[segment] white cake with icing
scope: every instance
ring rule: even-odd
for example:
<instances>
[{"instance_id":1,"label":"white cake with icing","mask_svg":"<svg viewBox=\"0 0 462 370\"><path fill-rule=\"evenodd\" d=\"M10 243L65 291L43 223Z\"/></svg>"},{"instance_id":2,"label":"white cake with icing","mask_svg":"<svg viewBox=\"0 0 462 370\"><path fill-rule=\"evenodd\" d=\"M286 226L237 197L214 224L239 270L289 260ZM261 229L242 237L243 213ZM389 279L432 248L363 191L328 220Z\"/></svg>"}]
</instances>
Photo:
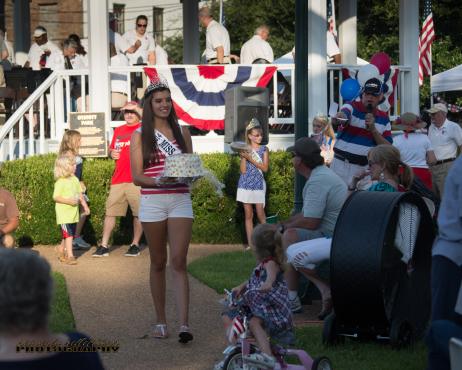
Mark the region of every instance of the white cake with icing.
<instances>
[{"instance_id":1,"label":"white cake with icing","mask_svg":"<svg viewBox=\"0 0 462 370\"><path fill-rule=\"evenodd\" d=\"M205 175L204 167L201 159L199 155L193 154L179 154L175 155L169 156L165 158L164 177L184 178L197 177L201 177Z\"/></svg>"}]
</instances>

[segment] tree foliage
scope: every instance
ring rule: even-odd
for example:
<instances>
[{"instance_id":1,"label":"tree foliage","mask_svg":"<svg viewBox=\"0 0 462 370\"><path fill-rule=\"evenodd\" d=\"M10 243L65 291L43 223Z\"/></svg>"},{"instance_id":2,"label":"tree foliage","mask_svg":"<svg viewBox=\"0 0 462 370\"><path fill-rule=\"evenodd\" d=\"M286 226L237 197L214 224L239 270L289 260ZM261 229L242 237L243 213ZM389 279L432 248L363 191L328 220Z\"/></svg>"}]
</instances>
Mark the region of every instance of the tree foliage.
<instances>
[{"instance_id":1,"label":"tree foliage","mask_svg":"<svg viewBox=\"0 0 462 370\"><path fill-rule=\"evenodd\" d=\"M224 5L227 29L230 35L231 45L231 50L239 50L245 42L251 38L256 27L265 23L270 29L271 36L268 41L274 50L275 59L291 51L295 41L295 0L225 0ZM376 52L385 52L390 56L392 64L399 65L399 0L384 0L377 2L372 2L368 0L357 0L358 48L358 56L368 61ZM453 23L462 18L462 8L459 0L439 0L432 2L434 25L436 38L432 44L433 64L433 74L437 74L456 66L462 64L462 34ZM181 64L183 60L182 42L182 33L178 32L175 36L166 39L166 44L170 59L175 63ZM429 77L425 77L423 86L420 91L421 105L429 106L430 90ZM462 104L462 97L460 92L449 92L440 94L443 98L452 103ZM214 13L214 19L219 20L219 1L213 1L208 5ZM205 29L200 25L200 49L202 53L205 48ZM425 0L420 0L420 26L423 20ZM338 4L340 0L336 0L337 21L338 19Z\"/></svg>"}]
</instances>

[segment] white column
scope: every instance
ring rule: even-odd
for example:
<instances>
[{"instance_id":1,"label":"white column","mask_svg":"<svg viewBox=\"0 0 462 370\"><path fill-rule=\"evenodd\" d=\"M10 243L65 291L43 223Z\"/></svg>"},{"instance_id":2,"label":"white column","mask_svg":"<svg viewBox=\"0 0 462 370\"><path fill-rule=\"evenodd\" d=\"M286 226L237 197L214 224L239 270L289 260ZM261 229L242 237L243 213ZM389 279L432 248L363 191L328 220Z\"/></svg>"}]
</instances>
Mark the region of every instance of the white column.
<instances>
[{"instance_id":1,"label":"white column","mask_svg":"<svg viewBox=\"0 0 462 370\"><path fill-rule=\"evenodd\" d=\"M109 131L111 119L110 79L108 71L109 59L109 39L108 4L107 0L87 0L88 17L89 47L89 87L90 101L89 112L106 112L106 117L107 137L109 137Z\"/></svg>"},{"instance_id":2,"label":"white column","mask_svg":"<svg viewBox=\"0 0 462 370\"><path fill-rule=\"evenodd\" d=\"M16 63L22 66L26 62L28 53L31 46L30 17L30 0L12 0L13 4L14 44L15 53L15 57Z\"/></svg>"},{"instance_id":3,"label":"white column","mask_svg":"<svg viewBox=\"0 0 462 370\"><path fill-rule=\"evenodd\" d=\"M326 0L308 0L308 63L309 67L308 76L308 120L307 124L312 122L317 109L327 115L327 63L326 59L327 51L326 45L327 17ZM309 125L308 135L310 135L311 125Z\"/></svg>"},{"instance_id":4,"label":"white column","mask_svg":"<svg viewBox=\"0 0 462 370\"><path fill-rule=\"evenodd\" d=\"M408 112L419 114L419 63L419 52L418 48L419 28L419 0L400 0L399 5L399 65L412 68L410 72L405 72L402 80L404 94L401 94L401 113Z\"/></svg>"},{"instance_id":5,"label":"white column","mask_svg":"<svg viewBox=\"0 0 462 370\"><path fill-rule=\"evenodd\" d=\"M342 64L357 64L357 0L339 0L339 47L341 54Z\"/></svg>"}]
</instances>

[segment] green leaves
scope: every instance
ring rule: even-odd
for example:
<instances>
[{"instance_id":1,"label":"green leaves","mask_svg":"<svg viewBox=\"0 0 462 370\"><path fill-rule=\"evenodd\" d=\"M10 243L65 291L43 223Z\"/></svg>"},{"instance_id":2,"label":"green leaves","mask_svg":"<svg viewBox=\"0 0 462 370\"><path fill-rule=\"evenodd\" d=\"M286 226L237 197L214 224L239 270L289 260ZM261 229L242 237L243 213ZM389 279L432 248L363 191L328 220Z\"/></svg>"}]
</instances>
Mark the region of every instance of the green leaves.
<instances>
[{"instance_id":1,"label":"green leaves","mask_svg":"<svg viewBox=\"0 0 462 370\"><path fill-rule=\"evenodd\" d=\"M49 244L58 244L63 236L56 222L55 203L52 198L54 183L53 171L56 154L46 154L25 159L2 163L1 185L15 196L20 212L20 226L14 233L18 245ZM191 193L194 213L195 217L191 242L196 243L214 243L218 244L239 243L247 243L244 224L244 211L240 212L231 222L227 223L241 205L236 200L237 187L240 175L240 159L237 154L213 153L201 155L205 167L212 171L225 186L223 198L218 197L204 179ZM85 240L95 246L101 238L105 216L105 206L110 190L111 179L114 171L114 161L107 159L83 160L82 179L86 186L91 215L87 218L82 231ZM267 202L265 210L267 216L273 215L280 209L279 219L288 218L293 205L294 174L290 154L282 151L270 152L269 161L269 171L265 175L267 186ZM112 237L111 244L129 244L133 237L133 217L130 209L125 217L118 218Z\"/></svg>"}]
</instances>

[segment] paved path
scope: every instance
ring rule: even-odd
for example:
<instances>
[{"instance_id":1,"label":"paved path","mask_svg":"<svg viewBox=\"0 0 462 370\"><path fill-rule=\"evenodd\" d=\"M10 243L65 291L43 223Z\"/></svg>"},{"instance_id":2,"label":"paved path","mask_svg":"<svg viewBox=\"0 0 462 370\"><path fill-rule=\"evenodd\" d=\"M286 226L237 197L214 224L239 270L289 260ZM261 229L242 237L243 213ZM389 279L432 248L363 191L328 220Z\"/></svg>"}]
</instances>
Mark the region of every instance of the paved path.
<instances>
[{"instance_id":1,"label":"paved path","mask_svg":"<svg viewBox=\"0 0 462 370\"><path fill-rule=\"evenodd\" d=\"M155 313L149 286L149 253L146 246L142 247L141 255L137 257L124 257L127 246L111 247L109 257L91 258L95 246L88 251L74 251L79 264L75 266L69 266L59 261L52 247L44 246L37 246L32 249L36 250L51 263L52 269L64 274L66 281L77 330L85 333L93 339L119 341L120 348L117 354L101 354L106 369L192 369L212 369L215 364L222 360L225 341L222 332L220 316L221 307L217 302L222 296L190 276L190 326L195 339L185 346L177 342L178 323L172 289L171 274L167 269L167 319L170 336L167 340L154 339L153 334L155 327ZM188 257L188 262L200 257L223 251L243 250L241 245L191 245ZM320 311L320 302L312 306L303 306L307 313L295 316L296 321L315 319L313 313ZM147 339L137 339L141 334L148 334Z\"/></svg>"}]
</instances>

